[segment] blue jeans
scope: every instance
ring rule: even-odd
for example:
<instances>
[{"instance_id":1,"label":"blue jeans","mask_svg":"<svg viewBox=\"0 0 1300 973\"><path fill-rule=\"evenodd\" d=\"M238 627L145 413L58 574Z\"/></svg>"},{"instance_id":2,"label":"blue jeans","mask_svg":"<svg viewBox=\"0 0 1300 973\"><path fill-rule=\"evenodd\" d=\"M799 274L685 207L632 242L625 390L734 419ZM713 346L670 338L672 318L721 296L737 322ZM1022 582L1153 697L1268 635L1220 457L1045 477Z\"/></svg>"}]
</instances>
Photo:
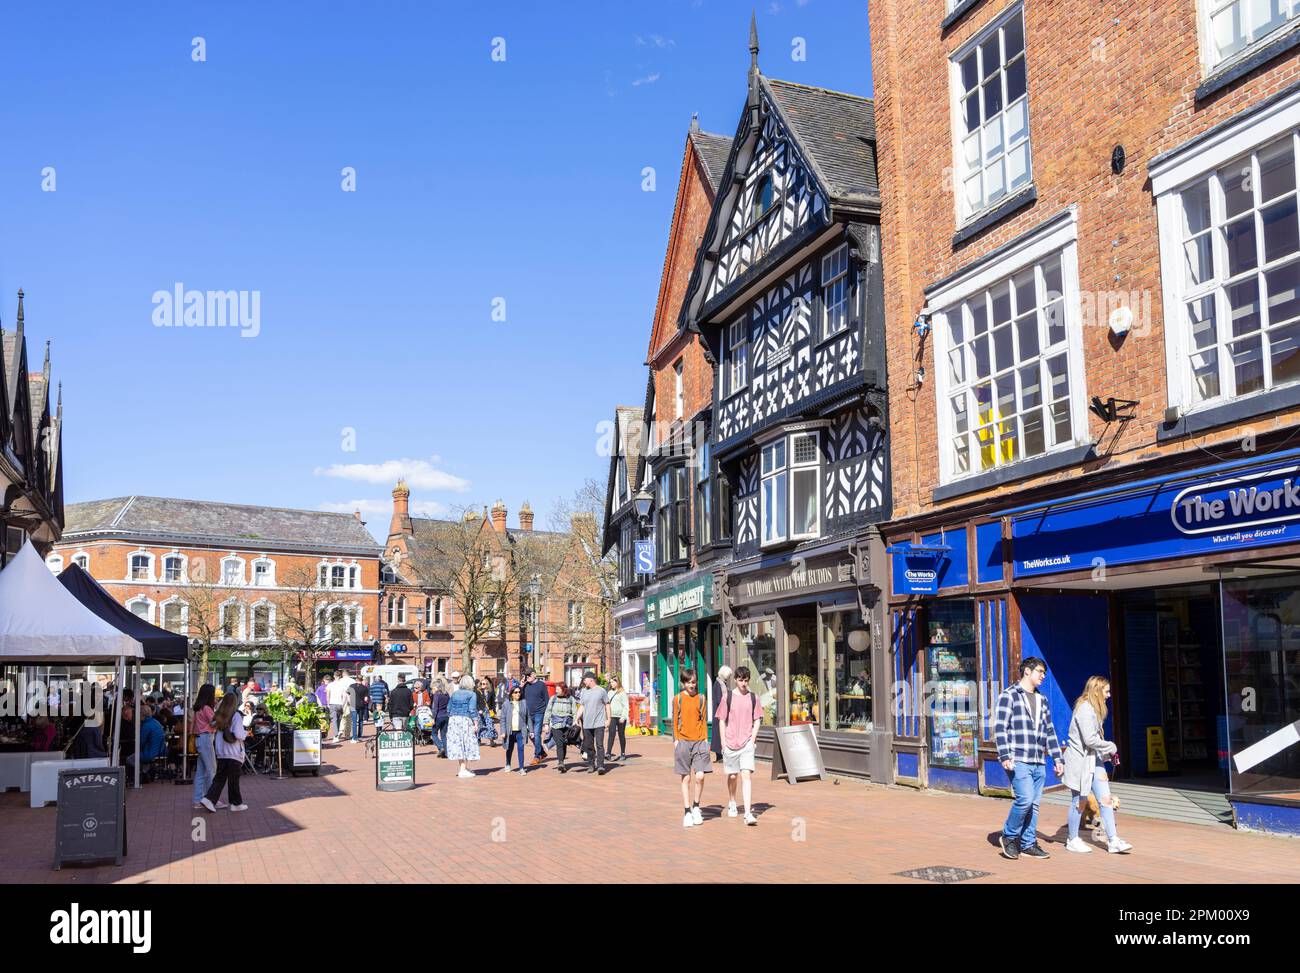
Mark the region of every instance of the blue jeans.
<instances>
[{"instance_id":1,"label":"blue jeans","mask_svg":"<svg viewBox=\"0 0 1300 973\"><path fill-rule=\"evenodd\" d=\"M445 754L447 747L447 738L448 718L445 717L435 722L433 730L433 742L439 752Z\"/></svg>"},{"instance_id":2,"label":"blue jeans","mask_svg":"<svg viewBox=\"0 0 1300 973\"><path fill-rule=\"evenodd\" d=\"M529 713L529 721L534 743L534 757L540 759L546 754L542 744L543 726L545 711L535 713Z\"/></svg>"},{"instance_id":3,"label":"blue jeans","mask_svg":"<svg viewBox=\"0 0 1300 973\"><path fill-rule=\"evenodd\" d=\"M357 741L361 740L365 716L365 710L354 710L352 716L352 740Z\"/></svg>"},{"instance_id":4,"label":"blue jeans","mask_svg":"<svg viewBox=\"0 0 1300 973\"><path fill-rule=\"evenodd\" d=\"M1108 778L1104 769L1099 766L1095 769L1092 785L1092 792L1098 802L1101 816L1108 838L1114 839L1118 834L1113 808L1104 803L1110 798ZM1071 802L1068 818L1068 837L1072 839L1078 837L1082 814L1079 805L1081 798L1080 792L1071 791Z\"/></svg>"},{"instance_id":5,"label":"blue jeans","mask_svg":"<svg viewBox=\"0 0 1300 973\"><path fill-rule=\"evenodd\" d=\"M194 774L194 796L193 803L198 803L202 798L214 780L216 768L216 760L214 748L214 736L212 732L195 735L195 744L197 756Z\"/></svg>"},{"instance_id":6,"label":"blue jeans","mask_svg":"<svg viewBox=\"0 0 1300 973\"><path fill-rule=\"evenodd\" d=\"M505 750L505 767L509 769L512 749L517 749L519 770L524 769L526 735L525 731L515 731L507 733L504 746Z\"/></svg>"},{"instance_id":7,"label":"blue jeans","mask_svg":"<svg viewBox=\"0 0 1300 973\"><path fill-rule=\"evenodd\" d=\"M1036 829L1040 803L1046 775L1046 766L1041 763L1031 764L1016 760L1012 776L1014 800L1002 834L1010 841L1017 841L1021 849L1033 846L1037 840Z\"/></svg>"}]
</instances>

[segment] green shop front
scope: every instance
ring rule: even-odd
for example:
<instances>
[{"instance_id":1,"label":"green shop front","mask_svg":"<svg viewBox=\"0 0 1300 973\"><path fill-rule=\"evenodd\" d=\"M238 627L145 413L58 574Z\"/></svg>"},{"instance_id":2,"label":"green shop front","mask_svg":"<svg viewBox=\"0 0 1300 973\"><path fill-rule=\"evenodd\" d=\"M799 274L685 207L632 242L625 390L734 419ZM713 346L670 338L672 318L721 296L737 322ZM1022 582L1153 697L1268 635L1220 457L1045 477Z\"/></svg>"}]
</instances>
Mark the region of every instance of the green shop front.
<instances>
[{"instance_id":1,"label":"green shop front","mask_svg":"<svg viewBox=\"0 0 1300 973\"><path fill-rule=\"evenodd\" d=\"M657 638L654 667L654 695L660 732L672 735L672 700L679 690L681 673L689 668L697 674L701 692L707 694L711 712L713 706L712 691L717 670L721 663L721 621L714 599L714 577L711 571L698 573L675 580L645 595L645 629Z\"/></svg>"}]
</instances>

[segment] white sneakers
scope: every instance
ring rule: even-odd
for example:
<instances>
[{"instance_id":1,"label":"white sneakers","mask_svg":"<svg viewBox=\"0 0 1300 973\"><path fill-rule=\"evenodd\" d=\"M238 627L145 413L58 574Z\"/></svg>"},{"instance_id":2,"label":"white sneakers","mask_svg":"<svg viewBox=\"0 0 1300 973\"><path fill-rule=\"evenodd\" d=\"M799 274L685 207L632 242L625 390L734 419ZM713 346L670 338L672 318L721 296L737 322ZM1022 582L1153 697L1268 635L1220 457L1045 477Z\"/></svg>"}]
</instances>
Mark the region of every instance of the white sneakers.
<instances>
[{"instance_id":1,"label":"white sneakers","mask_svg":"<svg viewBox=\"0 0 1300 973\"><path fill-rule=\"evenodd\" d=\"M1121 838L1117 836L1108 842L1108 852L1112 854L1118 854L1127 853L1131 850L1133 846Z\"/></svg>"},{"instance_id":2,"label":"white sneakers","mask_svg":"<svg viewBox=\"0 0 1300 973\"><path fill-rule=\"evenodd\" d=\"M248 805L244 804L237 804L239 805L234 805L229 808L231 812L241 812L249 810Z\"/></svg>"},{"instance_id":3,"label":"white sneakers","mask_svg":"<svg viewBox=\"0 0 1300 973\"><path fill-rule=\"evenodd\" d=\"M200 802L203 807L210 812L216 813L216 806L205 795Z\"/></svg>"},{"instance_id":4,"label":"white sneakers","mask_svg":"<svg viewBox=\"0 0 1300 973\"><path fill-rule=\"evenodd\" d=\"M691 812L688 810L684 812L683 821L683 828L692 828L695 824L695 820Z\"/></svg>"},{"instance_id":5,"label":"white sneakers","mask_svg":"<svg viewBox=\"0 0 1300 973\"><path fill-rule=\"evenodd\" d=\"M1081 853L1091 853L1092 849L1079 836L1067 840L1065 847L1068 852Z\"/></svg>"},{"instance_id":6,"label":"white sneakers","mask_svg":"<svg viewBox=\"0 0 1300 973\"><path fill-rule=\"evenodd\" d=\"M468 768L461 768L457 775L458 777L463 778L471 778L475 776L474 772L469 770Z\"/></svg>"},{"instance_id":7,"label":"white sneakers","mask_svg":"<svg viewBox=\"0 0 1300 973\"><path fill-rule=\"evenodd\" d=\"M744 823L749 826L756 826L758 822L756 817L753 815L752 811L746 811L744 818Z\"/></svg>"},{"instance_id":8,"label":"white sneakers","mask_svg":"<svg viewBox=\"0 0 1300 973\"><path fill-rule=\"evenodd\" d=\"M729 801L727 811L727 815L730 817L736 817L738 814L738 809L737 804L733 801Z\"/></svg>"},{"instance_id":9,"label":"white sneakers","mask_svg":"<svg viewBox=\"0 0 1300 973\"><path fill-rule=\"evenodd\" d=\"M517 771L518 775L522 776L526 775L526 770L522 768L521 768Z\"/></svg>"},{"instance_id":10,"label":"white sneakers","mask_svg":"<svg viewBox=\"0 0 1300 973\"><path fill-rule=\"evenodd\" d=\"M703 822L703 817L701 809L698 805L694 805L691 811L692 818L695 825L701 825Z\"/></svg>"}]
</instances>

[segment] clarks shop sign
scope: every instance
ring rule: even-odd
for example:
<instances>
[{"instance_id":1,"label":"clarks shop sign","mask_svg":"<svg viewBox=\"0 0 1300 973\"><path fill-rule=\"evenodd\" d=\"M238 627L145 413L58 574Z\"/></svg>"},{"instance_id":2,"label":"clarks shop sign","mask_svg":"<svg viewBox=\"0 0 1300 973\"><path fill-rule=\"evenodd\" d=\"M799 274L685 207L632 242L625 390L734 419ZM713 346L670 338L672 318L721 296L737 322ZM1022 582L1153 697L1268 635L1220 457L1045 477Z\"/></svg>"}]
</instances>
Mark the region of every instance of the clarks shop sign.
<instances>
[{"instance_id":1,"label":"clarks shop sign","mask_svg":"<svg viewBox=\"0 0 1300 973\"><path fill-rule=\"evenodd\" d=\"M744 604L777 598L792 594L818 593L852 584L855 578L853 561L847 560L827 564L812 566L805 565L785 566L780 570L748 577L743 575L731 577L730 587L733 603Z\"/></svg>"},{"instance_id":2,"label":"clarks shop sign","mask_svg":"<svg viewBox=\"0 0 1300 973\"><path fill-rule=\"evenodd\" d=\"M649 632L698 620L714 614L712 599L712 574L646 597L645 602L645 627Z\"/></svg>"},{"instance_id":3,"label":"clarks shop sign","mask_svg":"<svg viewBox=\"0 0 1300 973\"><path fill-rule=\"evenodd\" d=\"M1300 466L1293 464L1258 467L1198 481L1159 485L1144 490L1100 497L1086 504L1043 511L1016 518L1012 527L1015 577L1028 577L1068 571L1093 570L1099 566L1125 564L1300 542Z\"/></svg>"}]
</instances>

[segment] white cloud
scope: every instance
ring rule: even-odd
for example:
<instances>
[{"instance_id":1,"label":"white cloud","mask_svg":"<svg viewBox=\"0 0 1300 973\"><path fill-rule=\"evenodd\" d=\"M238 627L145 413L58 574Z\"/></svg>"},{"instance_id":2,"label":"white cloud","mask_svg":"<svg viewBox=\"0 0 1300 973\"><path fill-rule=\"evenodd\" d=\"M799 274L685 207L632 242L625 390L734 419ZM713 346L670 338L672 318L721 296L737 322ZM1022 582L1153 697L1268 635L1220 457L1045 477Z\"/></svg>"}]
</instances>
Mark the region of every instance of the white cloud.
<instances>
[{"instance_id":1,"label":"white cloud","mask_svg":"<svg viewBox=\"0 0 1300 973\"><path fill-rule=\"evenodd\" d=\"M633 87L638 87L647 84L651 84L657 82L661 77L660 73L655 73L645 77L636 79L631 82Z\"/></svg>"},{"instance_id":2,"label":"white cloud","mask_svg":"<svg viewBox=\"0 0 1300 973\"><path fill-rule=\"evenodd\" d=\"M656 34L651 34L647 36L636 35L636 45L641 47L652 46L658 48L668 48L675 47L675 40Z\"/></svg>"},{"instance_id":3,"label":"white cloud","mask_svg":"<svg viewBox=\"0 0 1300 973\"><path fill-rule=\"evenodd\" d=\"M470 489L470 481L437 469L427 460L403 458L385 461L377 464L335 464L328 467L318 467L313 471L315 475L371 484L392 486L400 479L404 479L412 490L439 490L463 493Z\"/></svg>"},{"instance_id":4,"label":"white cloud","mask_svg":"<svg viewBox=\"0 0 1300 973\"><path fill-rule=\"evenodd\" d=\"M319 505L319 510L351 514L359 510L364 517L389 516L392 510L392 500L358 499L345 502L324 502ZM435 501L425 501L415 500L410 503L410 513L424 517L445 517L450 510L444 505Z\"/></svg>"}]
</instances>

